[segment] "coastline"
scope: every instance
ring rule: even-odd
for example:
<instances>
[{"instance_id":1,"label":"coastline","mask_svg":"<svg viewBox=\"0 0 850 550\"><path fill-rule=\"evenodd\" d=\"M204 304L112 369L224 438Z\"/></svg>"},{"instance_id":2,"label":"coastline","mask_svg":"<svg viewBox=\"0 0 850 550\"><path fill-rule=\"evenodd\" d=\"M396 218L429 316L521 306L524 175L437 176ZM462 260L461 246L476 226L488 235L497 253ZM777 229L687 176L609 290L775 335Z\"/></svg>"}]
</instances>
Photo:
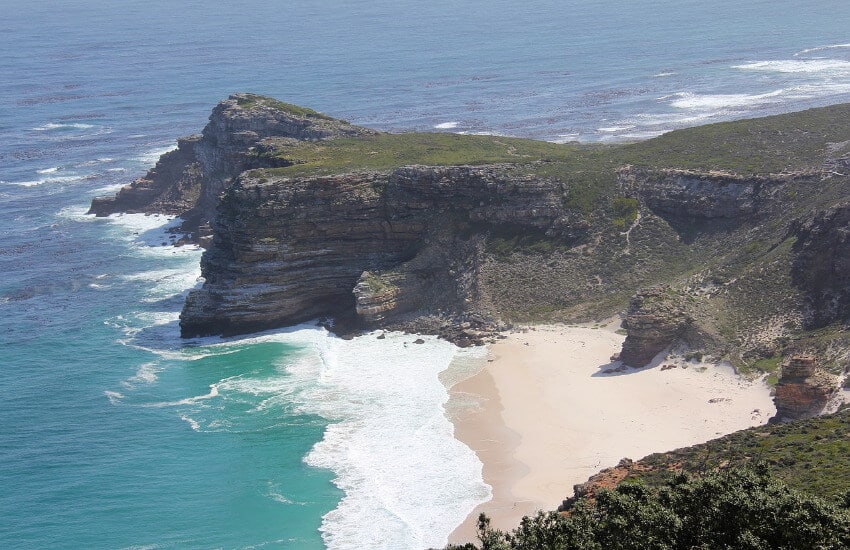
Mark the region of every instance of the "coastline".
<instances>
[{"instance_id":1,"label":"coastline","mask_svg":"<svg viewBox=\"0 0 850 550\"><path fill-rule=\"evenodd\" d=\"M482 511L491 517L493 527L507 531L518 526L522 517L543 510L553 510L573 492L573 485L583 482L603 468L613 466L623 458L638 459L649 454L700 443L734 431L766 423L775 411L769 389L762 380L748 381L738 377L730 366L656 357L648 367L612 372L619 366L608 358L619 350L625 336L616 333L620 320L611 320L603 324L578 326L542 325L516 331L491 346L485 369L451 387L452 400L475 400L479 406L462 408L452 415L456 438L473 448L482 462L484 479L493 489L493 499L477 507L449 537L451 543L462 543L476 540L477 517ZM661 368L673 364L676 368Z\"/></svg>"}]
</instances>

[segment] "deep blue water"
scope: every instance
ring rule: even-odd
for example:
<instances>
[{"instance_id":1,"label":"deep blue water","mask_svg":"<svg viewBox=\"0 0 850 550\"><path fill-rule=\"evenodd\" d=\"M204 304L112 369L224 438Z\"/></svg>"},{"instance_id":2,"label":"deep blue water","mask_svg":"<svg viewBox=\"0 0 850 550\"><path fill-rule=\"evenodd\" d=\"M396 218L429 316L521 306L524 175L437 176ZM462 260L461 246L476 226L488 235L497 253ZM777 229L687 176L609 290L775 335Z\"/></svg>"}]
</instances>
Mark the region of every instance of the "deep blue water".
<instances>
[{"instance_id":1,"label":"deep blue water","mask_svg":"<svg viewBox=\"0 0 850 550\"><path fill-rule=\"evenodd\" d=\"M488 496L474 454L453 440L443 410L446 394L436 375L457 357L450 345L433 341L410 352L401 336L343 343L310 326L243 339L179 341L176 323L184 292L197 282L199 250L165 246L164 221L138 215L96 220L83 214L90 199L143 174L178 137L201 130L214 103L236 90L263 93L375 128L497 133L553 140L616 141L644 138L674 128L850 100L850 5L842 1L576 1L440 0L184 2L0 1L0 486L0 546L7 548L225 548L420 547L439 543L469 508Z\"/></svg>"}]
</instances>

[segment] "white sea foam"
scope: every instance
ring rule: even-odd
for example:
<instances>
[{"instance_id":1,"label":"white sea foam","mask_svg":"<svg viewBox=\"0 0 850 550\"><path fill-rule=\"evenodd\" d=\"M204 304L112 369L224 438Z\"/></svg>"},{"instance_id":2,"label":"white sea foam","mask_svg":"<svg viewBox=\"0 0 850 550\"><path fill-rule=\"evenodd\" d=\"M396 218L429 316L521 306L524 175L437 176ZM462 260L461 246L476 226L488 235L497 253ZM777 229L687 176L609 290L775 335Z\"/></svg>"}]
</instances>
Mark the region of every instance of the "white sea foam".
<instances>
[{"instance_id":1,"label":"white sea foam","mask_svg":"<svg viewBox=\"0 0 850 550\"><path fill-rule=\"evenodd\" d=\"M117 405L124 397L124 395L118 392L107 390L103 392L104 394L112 405Z\"/></svg>"},{"instance_id":2,"label":"white sea foam","mask_svg":"<svg viewBox=\"0 0 850 550\"><path fill-rule=\"evenodd\" d=\"M260 342L281 342L302 348L294 356L290 350L280 360L277 374L258 377L254 372L226 378L210 386L210 394L150 406L192 407L195 412L181 411L206 427L206 421L197 415L217 396L227 401L244 394L261 400L249 413L262 413L271 407L287 407L297 413L318 415L330 421L322 440L304 457L307 464L335 472L334 483L346 493L338 507L324 516L320 532L329 550L362 548L415 549L444 546L448 536L477 505L491 498L491 490L483 481L480 462L474 452L453 437L453 427L445 415L448 393L439 376L454 380L445 371L455 358L483 358L483 349L462 350L451 344L426 335L424 344L413 344L417 336L389 332L381 341L374 332L345 342L314 326L304 325L281 331L228 340L206 339L197 354L228 353Z\"/></svg>"},{"instance_id":3,"label":"white sea foam","mask_svg":"<svg viewBox=\"0 0 850 550\"><path fill-rule=\"evenodd\" d=\"M765 104L779 102L784 91L783 89L761 94L700 94L685 92L674 94L677 98L669 103L674 107L682 109L703 110L720 111L726 109L747 108Z\"/></svg>"},{"instance_id":4,"label":"white sea foam","mask_svg":"<svg viewBox=\"0 0 850 550\"><path fill-rule=\"evenodd\" d=\"M509 137L508 134L498 132L494 131L461 131L456 134L463 135L487 136L502 137Z\"/></svg>"},{"instance_id":5,"label":"white sea foam","mask_svg":"<svg viewBox=\"0 0 850 550\"><path fill-rule=\"evenodd\" d=\"M455 121L451 121L447 122L441 123L434 125L435 130L436 129L453 129L458 127L459 126L459 122Z\"/></svg>"},{"instance_id":6,"label":"white sea foam","mask_svg":"<svg viewBox=\"0 0 850 550\"><path fill-rule=\"evenodd\" d=\"M159 282L178 276L186 274L184 269L161 269L123 275L122 274L121 278L128 281L138 281Z\"/></svg>"},{"instance_id":7,"label":"white sea foam","mask_svg":"<svg viewBox=\"0 0 850 550\"><path fill-rule=\"evenodd\" d=\"M100 164L110 163L114 161L114 159L109 157L100 157L100 158L89 160L75 164L76 167L87 167L94 166Z\"/></svg>"},{"instance_id":8,"label":"white sea foam","mask_svg":"<svg viewBox=\"0 0 850 550\"><path fill-rule=\"evenodd\" d=\"M717 112L708 111L706 112L684 112L662 113L642 113L629 118L628 121L633 122L635 127L642 128L668 129L685 125L692 125L704 122L718 116Z\"/></svg>"},{"instance_id":9,"label":"white sea foam","mask_svg":"<svg viewBox=\"0 0 850 550\"><path fill-rule=\"evenodd\" d=\"M68 183L72 182L81 181L90 176L81 176L77 175L69 176L49 176L35 180L19 181L6 181L0 180L0 184L4 184L25 187L33 187L48 184Z\"/></svg>"},{"instance_id":10,"label":"white sea foam","mask_svg":"<svg viewBox=\"0 0 850 550\"><path fill-rule=\"evenodd\" d=\"M118 316L115 321L129 323L121 326L135 327L137 326L146 327L153 327L165 325L173 322L179 320L179 312L175 311L141 311L130 314L130 318L126 318L122 316Z\"/></svg>"},{"instance_id":11,"label":"white sea foam","mask_svg":"<svg viewBox=\"0 0 850 550\"><path fill-rule=\"evenodd\" d=\"M88 210L88 205L75 205L63 207L56 214L58 217L79 222L90 222L97 219L93 216L87 214Z\"/></svg>"},{"instance_id":12,"label":"white sea foam","mask_svg":"<svg viewBox=\"0 0 850 550\"><path fill-rule=\"evenodd\" d=\"M632 124L627 126L619 126L603 127L597 128L597 131L605 133L614 133L621 132L635 128Z\"/></svg>"},{"instance_id":13,"label":"white sea foam","mask_svg":"<svg viewBox=\"0 0 850 550\"><path fill-rule=\"evenodd\" d=\"M566 143L579 140L581 134L577 132L573 133L560 134L552 141L555 143Z\"/></svg>"},{"instance_id":14,"label":"white sea foam","mask_svg":"<svg viewBox=\"0 0 850 550\"><path fill-rule=\"evenodd\" d=\"M51 167L49 168L37 170L38 175L39 174L47 174L54 173L60 170L62 168L60 167Z\"/></svg>"},{"instance_id":15,"label":"white sea foam","mask_svg":"<svg viewBox=\"0 0 850 550\"><path fill-rule=\"evenodd\" d=\"M192 405L195 405L201 402L219 397L219 393L218 384L213 384L209 386L210 390L207 394L192 397L174 401L149 403L143 406L157 408L172 407Z\"/></svg>"},{"instance_id":16,"label":"white sea foam","mask_svg":"<svg viewBox=\"0 0 850 550\"><path fill-rule=\"evenodd\" d=\"M155 214L133 213L135 214L120 213L108 216L106 219L133 234L140 234L147 231L160 228L165 228L174 222L177 218L170 216Z\"/></svg>"},{"instance_id":17,"label":"white sea foam","mask_svg":"<svg viewBox=\"0 0 850 550\"><path fill-rule=\"evenodd\" d=\"M149 362L140 365L135 374L127 379L122 384L125 388L132 389L141 384L149 385L155 383L158 378L158 374L162 369L158 367L156 363Z\"/></svg>"},{"instance_id":18,"label":"white sea foam","mask_svg":"<svg viewBox=\"0 0 850 550\"><path fill-rule=\"evenodd\" d=\"M185 267L147 271L121 276L124 281L151 283L146 286L144 302L153 302L182 294L195 285L200 274L200 269L193 265L187 269Z\"/></svg>"},{"instance_id":19,"label":"white sea foam","mask_svg":"<svg viewBox=\"0 0 850 550\"><path fill-rule=\"evenodd\" d=\"M170 145L166 147L160 147L146 152L133 159L147 166L151 166L155 164L163 154L172 151L176 149L176 145Z\"/></svg>"},{"instance_id":20,"label":"white sea foam","mask_svg":"<svg viewBox=\"0 0 850 550\"><path fill-rule=\"evenodd\" d=\"M838 44L822 46L801 50L793 55L797 56L806 55L812 53L831 50L836 49L850 49L850 43L844 43L842 44Z\"/></svg>"},{"instance_id":21,"label":"white sea foam","mask_svg":"<svg viewBox=\"0 0 850 550\"><path fill-rule=\"evenodd\" d=\"M663 72L655 74L654 73L653 77L660 78L662 78L676 75L678 73L672 72Z\"/></svg>"},{"instance_id":22,"label":"white sea foam","mask_svg":"<svg viewBox=\"0 0 850 550\"><path fill-rule=\"evenodd\" d=\"M835 59L820 59L804 60L795 59L791 60L783 60L761 61L742 64L733 66L734 69L784 73L824 74L828 76L834 76L845 77L850 75L850 61Z\"/></svg>"},{"instance_id":23,"label":"white sea foam","mask_svg":"<svg viewBox=\"0 0 850 550\"><path fill-rule=\"evenodd\" d=\"M47 123L45 125L33 128L33 130L38 131L68 130L71 129L88 129L96 127L90 124L80 123Z\"/></svg>"},{"instance_id":24,"label":"white sea foam","mask_svg":"<svg viewBox=\"0 0 850 550\"><path fill-rule=\"evenodd\" d=\"M200 432L200 425L197 421L186 415L181 415L180 418L189 424L192 430L196 432Z\"/></svg>"},{"instance_id":25,"label":"white sea foam","mask_svg":"<svg viewBox=\"0 0 850 550\"><path fill-rule=\"evenodd\" d=\"M269 481L267 484L268 489L267 496L273 500L279 503L289 505L305 505L305 502L295 502L283 495L278 484Z\"/></svg>"},{"instance_id":26,"label":"white sea foam","mask_svg":"<svg viewBox=\"0 0 850 550\"><path fill-rule=\"evenodd\" d=\"M803 84L789 88L787 92L789 99L807 99L837 95L850 94L850 79L845 79L836 81L822 81L815 84Z\"/></svg>"},{"instance_id":27,"label":"white sea foam","mask_svg":"<svg viewBox=\"0 0 850 550\"><path fill-rule=\"evenodd\" d=\"M268 495L271 499L277 502L284 504L293 504L293 502L284 496L279 493L275 492L270 492Z\"/></svg>"},{"instance_id":28,"label":"white sea foam","mask_svg":"<svg viewBox=\"0 0 850 550\"><path fill-rule=\"evenodd\" d=\"M291 396L301 412L321 415L333 422L304 460L312 466L331 469L336 475L335 484L346 492L337 508L324 516L321 531L329 549L365 548L418 549L445 545L448 535L476 505L491 498L490 488L483 482L480 462L474 452L453 437L453 427L444 414L449 393L438 377L460 351L451 344L427 336L425 344L412 344L415 337L395 333L378 342L374 333L347 341L320 335L320 331L313 331L313 352L283 366L299 389Z\"/></svg>"},{"instance_id":29,"label":"white sea foam","mask_svg":"<svg viewBox=\"0 0 850 550\"><path fill-rule=\"evenodd\" d=\"M113 184L101 187L94 190L93 193L96 196L104 195L109 194L114 194L126 185L122 183ZM115 169L118 170L124 170L122 169Z\"/></svg>"},{"instance_id":30,"label":"white sea foam","mask_svg":"<svg viewBox=\"0 0 850 550\"><path fill-rule=\"evenodd\" d=\"M643 131L638 131L622 133L617 135L618 138L622 140L633 140L638 141L653 138L665 133L665 130L645 130Z\"/></svg>"},{"instance_id":31,"label":"white sea foam","mask_svg":"<svg viewBox=\"0 0 850 550\"><path fill-rule=\"evenodd\" d=\"M116 227L116 237L134 244L135 255L151 258L162 258L180 256L185 256L186 262L181 269L195 273L189 266L200 259L201 250L197 245L171 246L161 246L171 244L176 237L170 231L181 223L181 219L169 216L154 214L114 214L105 218Z\"/></svg>"}]
</instances>

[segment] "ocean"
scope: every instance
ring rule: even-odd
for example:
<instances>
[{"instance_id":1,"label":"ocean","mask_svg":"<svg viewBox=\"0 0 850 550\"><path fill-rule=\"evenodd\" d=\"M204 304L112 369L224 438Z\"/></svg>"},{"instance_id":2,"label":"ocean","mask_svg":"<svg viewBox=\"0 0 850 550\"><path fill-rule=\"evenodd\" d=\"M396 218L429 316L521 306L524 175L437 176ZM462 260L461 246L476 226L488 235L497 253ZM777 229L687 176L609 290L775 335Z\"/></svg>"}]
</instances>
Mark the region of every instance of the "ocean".
<instances>
[{"instance_id":1,"label":"ocean","mask_svg":"<svg viewBox=\"0 0 850 550\"><path fill-rule=\"evenodd\" d=\"M483 350L462 350L430 337L423 346L398 333L379 341L374 334L343 342L312 323L240 338L180 340L176 321L186 291L199 283L200 249L172 246L165 217L129 215L98 219L85 215L90 200L142 175L181 136L201 131L214 104L236 90L265 94L377 129L503 134L556 141L615 142L647 138L674 128L789 111L850 100L850 3L835 1L767 1L437 0L431 2L371 0L203 2L62 0L0 3L0 385L0 548L423 548L440 545L473 507L491 495L474 453L452 437L446 382L478 367Z\"/></svg>"}]
</instances>

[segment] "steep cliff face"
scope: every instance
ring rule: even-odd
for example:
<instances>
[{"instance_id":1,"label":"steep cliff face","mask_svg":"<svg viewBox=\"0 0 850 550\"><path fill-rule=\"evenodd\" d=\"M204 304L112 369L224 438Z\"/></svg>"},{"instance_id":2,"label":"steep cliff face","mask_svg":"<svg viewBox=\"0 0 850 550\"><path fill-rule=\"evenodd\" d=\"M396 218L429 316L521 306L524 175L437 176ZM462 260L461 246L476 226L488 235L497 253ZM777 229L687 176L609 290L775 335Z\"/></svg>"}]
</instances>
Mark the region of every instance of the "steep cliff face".
<instances>
[{"instance_id":1,"label":"steep cliff face","mask_svg":"<svg viewBox=\"0 0 850 550\"><path fill-rule=\"evenodd\" d=\"M818 368L817 358L810 355L796 355L791 357L783 367L781 376L775 390L775 401L777 412L770 422L783 422L814 417L823 412L829 401L838 391L838 385L836 379Z\"/></svg>"},{"instance_id":2,"label":"steep cliff face","mask_svg":"<svg viewBox=\"0 0 850 550\"><path fill-rule=\"evenodd\" d=\"M379 133L262 96L237 93L215 107L202 134L184 138L147 173L112 197L94 199L91 213L162 212L185 217L184 229L209 248L202 261L206 285L190 294L181 317L183 335L231 334L281 326L321 316L355 319L360 326L410 329L440 334L459 342L481 342L498 321L585 321L614 315L634 296L624 321L629 333L620 358L639 367L678 339L739 366L751 366L767 355L838 346L850 306L847 182L846 170L850 129L834 122L847 116L850 106L673 132L643 143L609 147L552 144L498 136ZM830 333L818 346L791 345L811 328L827 326Z\"/></svg>"},{"instance_id":3,"label":"steep cliff face","mask_svg":"<svg viewBox=\"0 0 850 550\"><path fill-rule=\"evenodd\" d=\"M154 167L145 176L130 183L112 197L98 197L93 200L89 213L104 216L118 212L164 213L183 216L187 221L184 230L195 233L199 225L208 223L213 219L218 198L239 174L247 169L285 166L291 164L287 159L261 154L268 147L279 148L284 140L323 140L337 137L370 135L376 133L312 111L253 94L234 94L215 107L202 134L179 139L177 149L162 156Z\"/></svg>"},{"instance_id":4,"label":"steep cliff face","mask_svg":"<svg viewBox=\"0 0 850 550\"><path fill-rule=\"evenodd\" d=\"M653 211L665 218L708 220L738 220L756 217L774 199L782 186L790 182L816 180L820 173L805 171L797 173L777 175L757 175L743 176L735 173L672 169L650 170L626 167L618 171L618 183L625 194L637 197Z\"/></svg>"},{"instance_id":5,"label":"steep cliff face","mask_svg":"<svg viewBox=\"0 0 850 550\"><path fill-rule=\"evenodd\" d=\"M204 176L195 154L195 148L202 140L201 136L191 136L178 139L178 148L162 155L153 169L149 170L145 176L134 181L122 188L116 196L97 197L93 199L89 213L99 216L106 216L118 212L139 213L143 212L179 215L190 210L196 205L201 194L201 188Z\"/></svg>"},{"instance_id":6,"label":"steep cliff face","mask_svg":"<svg viewBox=\"0 0 850 550\"><path fill-rule=\"evenodd\" d=\"M529 177L506 177L502 166L440 168L413 166L390 171L263 181L245 175L222 198L215 224L215 237L202 262L205 285L190 294L180 318L183 336L239 333L293 323L319 316L357 310L365 321L376 322L411 311L461 310L474 302L477 235L491 227L509 224L569 241L582 238L588 228L582 217L562 206L563 183Z\"/></svg>"},{"instance_id":7,"label":"steep cliff face","mask_svg":"<svg viewBox=\"0 0 850 550\"><path fill-rule=\"evenodd\" d=\"M850 205L843 205L817 213L813 218L795 225L793 232L797 239L794 245L795 256L792 269L793 282L805 292L809 308L806 312L806 324L811 327L820 327L836 321L847 321L850 317Z\"/></svg>"},{"instance_id":8,"label":"steep cliff face","mask_svg":"<svg viewBox=\"0 0 850 550\"><path fill-rule=\"evenodd\" d=\"M634 367L644 367L659 353L665 350L684 333L691 321L680 302L680 298L667 287L657 287L641 291L631 300L627 314L622 325L628 332L619 357L624 364Z\"/></svg>"}]
</instances>

